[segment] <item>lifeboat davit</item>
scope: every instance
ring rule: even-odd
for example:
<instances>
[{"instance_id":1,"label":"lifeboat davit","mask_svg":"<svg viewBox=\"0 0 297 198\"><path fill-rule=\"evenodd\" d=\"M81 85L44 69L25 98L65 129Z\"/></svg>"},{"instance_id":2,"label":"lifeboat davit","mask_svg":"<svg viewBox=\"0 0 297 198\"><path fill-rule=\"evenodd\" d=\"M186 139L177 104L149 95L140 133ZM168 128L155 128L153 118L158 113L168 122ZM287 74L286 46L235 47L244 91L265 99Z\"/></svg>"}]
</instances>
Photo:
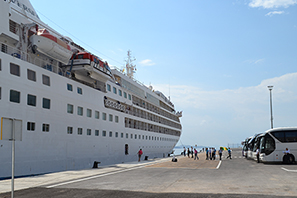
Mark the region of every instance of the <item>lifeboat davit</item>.
<instances>
[{"instance_id":1,"label":"lifeboat davit","mask_svg":"<svg viewBox=\"0 0 297 198\"><path fill-rule=\"evenodd\" d=\"M46 29L42 29L37 32L37 35L33 35L30 37L30 41L31 41L33 46L33 50L36 50L44 54L49 56L54 59L59 61L65 64L67 64L73 53L71 50L70 46L61 40L49 33Z\"/></svg>"}]
</instances>

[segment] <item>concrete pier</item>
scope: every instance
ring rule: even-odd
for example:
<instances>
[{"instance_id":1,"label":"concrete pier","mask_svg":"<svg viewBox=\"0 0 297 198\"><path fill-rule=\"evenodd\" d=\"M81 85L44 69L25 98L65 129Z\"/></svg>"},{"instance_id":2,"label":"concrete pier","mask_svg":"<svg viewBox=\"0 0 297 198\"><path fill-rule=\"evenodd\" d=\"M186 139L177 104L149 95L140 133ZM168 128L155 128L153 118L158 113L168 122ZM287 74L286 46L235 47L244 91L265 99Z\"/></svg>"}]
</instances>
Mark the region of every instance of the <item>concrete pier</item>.
<instances>
[{"instance_id":1,"label":"concrete pier","mask_svg":"<svg viewBox=\"0 0 297 198\"><path fill-rule=\"evenodd\" d=\"M242 157L240 150L233 150L232 155L232 159L226 159L227 152L224 152L222 160L205 160L205 153L199 153L199 160L182 156L177 156L178 162L172 162L170 158L166 158L101 167L97 169L93 169L76 171L68 171L42 175L33 177L17 178L15 181L15 197L31 198L32 197L70 197L140 197L227 197L297 197L297 165L271 164L264 164L251 160L247 160ZM6 198L10 197L10 180L2 180L0 183L0 198Z\"/></svg>"}]
</instances>

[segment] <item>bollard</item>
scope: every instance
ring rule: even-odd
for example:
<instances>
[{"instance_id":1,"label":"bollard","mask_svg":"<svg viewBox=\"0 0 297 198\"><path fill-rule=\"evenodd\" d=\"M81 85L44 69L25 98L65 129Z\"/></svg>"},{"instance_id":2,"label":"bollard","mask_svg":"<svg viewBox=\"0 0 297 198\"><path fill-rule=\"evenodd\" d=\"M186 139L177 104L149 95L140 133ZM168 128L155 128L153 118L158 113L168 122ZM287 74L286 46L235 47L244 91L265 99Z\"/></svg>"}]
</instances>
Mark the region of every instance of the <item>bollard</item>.
<instances>
[{"instance_id":1,"label":"bollard","mask_svg":"<svg viewBox=\"0 0 297 198\"><path fill-rule=\"evenodd\" d=\"M93 168L98 168L98 164L102 163L100 162L94 161L92 169Z\"/></svg>"}]
</instances>

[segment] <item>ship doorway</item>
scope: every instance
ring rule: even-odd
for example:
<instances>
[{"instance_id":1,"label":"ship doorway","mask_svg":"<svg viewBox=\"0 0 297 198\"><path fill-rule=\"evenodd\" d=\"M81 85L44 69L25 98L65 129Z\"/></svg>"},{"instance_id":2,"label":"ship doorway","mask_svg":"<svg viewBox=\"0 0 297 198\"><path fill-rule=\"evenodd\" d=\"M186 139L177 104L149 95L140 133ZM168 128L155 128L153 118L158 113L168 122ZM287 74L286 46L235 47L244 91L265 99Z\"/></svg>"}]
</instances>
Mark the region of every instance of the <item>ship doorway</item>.
<instances>
[{"instance_id":1,"label":"ship doorway","mask_svg":"<svg viewBox=\"0 0 297 198\"><path fill-rule=\"evenodd\" d=\"M129 148L128 144L125 144L125 155L128 155L129 153Z\"/></svg>"}]
</instances>

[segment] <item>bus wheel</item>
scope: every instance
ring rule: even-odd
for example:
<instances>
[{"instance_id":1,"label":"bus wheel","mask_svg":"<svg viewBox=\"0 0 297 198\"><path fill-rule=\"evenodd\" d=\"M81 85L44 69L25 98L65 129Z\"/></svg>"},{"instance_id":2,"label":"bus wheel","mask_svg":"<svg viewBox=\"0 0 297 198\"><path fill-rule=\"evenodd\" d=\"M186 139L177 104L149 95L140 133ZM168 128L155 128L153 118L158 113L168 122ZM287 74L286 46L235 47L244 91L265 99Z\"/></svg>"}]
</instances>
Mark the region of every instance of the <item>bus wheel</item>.
<instances>
[{"instance_id":1,"label":"bus wheel","mask_svg":"<svg viewBox=\"0 0 297 198\"><path fill-rule=\"evenodd\" d=\"M295 162L295 158L294 155L290 154L286 154L288 155L284 155L283 159L283 163L286 164L291 164Z\"/></svg>"},{"instance_id":2,"label":"bus wheel","mask_svg":"<svg viewBox=\"0 0 297 198\"><path fill-rule=\"evenodd\" d=\"M290 154L288 156L288 163L291 164L295 162L295 158L294 155Z\"/></svg>"}]
</instances>

